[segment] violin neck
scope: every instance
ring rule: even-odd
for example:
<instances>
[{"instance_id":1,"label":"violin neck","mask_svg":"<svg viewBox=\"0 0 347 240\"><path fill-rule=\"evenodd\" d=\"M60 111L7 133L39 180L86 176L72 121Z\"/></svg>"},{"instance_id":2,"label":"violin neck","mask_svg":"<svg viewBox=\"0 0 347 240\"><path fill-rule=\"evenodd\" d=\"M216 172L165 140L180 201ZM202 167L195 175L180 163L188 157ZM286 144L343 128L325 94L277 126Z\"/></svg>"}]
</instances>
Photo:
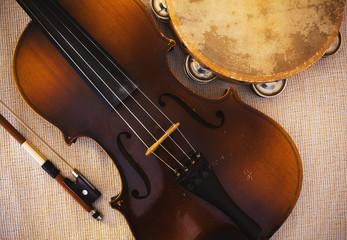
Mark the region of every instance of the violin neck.
<instances>
[{"instance_id":1,"label":"violin neck","mask_svg":"<svg viewBox=\"0 0 347 240\"><path fill-rule=\"evenodd\" d=\"M114 108L129 95L138 88L138 84L133 80L131 80L129 76L121 66L83 29L55 0L18 0L17 1L33 20L39 24L48 37L62 54L87 82L90 85L96 90L103 101Z\"/></svg>"}]
</instances>

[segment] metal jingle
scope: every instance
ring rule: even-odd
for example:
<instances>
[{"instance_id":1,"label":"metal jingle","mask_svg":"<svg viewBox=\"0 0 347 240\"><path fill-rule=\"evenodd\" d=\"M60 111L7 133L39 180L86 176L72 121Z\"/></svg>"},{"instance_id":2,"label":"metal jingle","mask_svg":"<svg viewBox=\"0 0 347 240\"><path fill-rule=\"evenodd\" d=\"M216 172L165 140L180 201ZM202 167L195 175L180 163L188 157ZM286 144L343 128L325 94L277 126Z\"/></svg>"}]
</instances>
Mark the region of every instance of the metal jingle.
<instances>
[{"instance_id":1,"label":"metal jingle","mask_svg":"<svg viewBox=\"0 0 347 240\"><path fill-rule=\"evenodd\" d=\"M214 80L217 76L209 70L208 69L208 68L203 66L199 63L193 58L189 55L186 58L184 69L187 76L195 82L201 84L205 84L210 82Z\"/></svg>"},{"instance_id":2,"label":"metal jingle","mask_svg":"<svg viewBox=\"0 0 347 240\"><path fill-rule=\"evenodd\" d=\"M259 96L266 98L269 98L274 97L280 94L285 88L287 83L286 79L282 79L284 80L279 80L272 82L256 84L252 84L251 87L254 92Z\"/></svg>"},{"instance_id":3,"label":"metal jingle","mask_svg":"<svg viewBox=\"0 0 347 240\"><path fill-rule=\"evenodd\" d=\"M158 19L164 22L169 22L169 15L167 10L166 1L167 0L151 0L151 6L152 10Z\"/></svg>"},{"instance_id":4,"label":"metal jingle","mask_svg":"<svg viewBox=\"0 0 347 240\"><path fill-rule=\"evenodd\" d=\"M339 31L337 35L327 50L323 56L324 57L329 57L334 55L340 50L342 43L342 37L340 31Z\"/></svg>"}]
</instances>

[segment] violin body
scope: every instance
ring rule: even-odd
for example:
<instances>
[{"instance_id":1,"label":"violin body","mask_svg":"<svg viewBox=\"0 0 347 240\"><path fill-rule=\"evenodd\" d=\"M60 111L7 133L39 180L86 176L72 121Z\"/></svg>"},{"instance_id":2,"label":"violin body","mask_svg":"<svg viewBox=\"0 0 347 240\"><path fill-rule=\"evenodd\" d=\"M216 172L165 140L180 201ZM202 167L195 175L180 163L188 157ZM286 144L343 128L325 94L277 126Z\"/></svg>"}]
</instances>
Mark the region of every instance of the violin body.
<instances>
[{"instance_id":1,"label":"violin body","mask_svg":"<svg viewBox=\"0 0 347 240\"><path fill-rule=\"evenodd\" d=\"M279 228L289 215L297 200L301 189L302 175L301 160L295 145L283 128L273 120L242 102L233 89L229 89L224 96L218 99L209 99L199 96L188 89L172 74L167 65L167 52L176 44L161 34L154 21L141 2L134 0L93 1L89 0L61 0L60 4L125 70L134 79L139 83L140 88L156 106L174 122L180 122L180 130L192 144L196 150L202 153L209 163L224 189L234 202L261 227L261 239L268 238ZM94 139L114 162L120 173L123 186L121 192L111 201L111 205L124 215L136 239L165 239L170 240L213 239L214 233L229 229L233 231L228 235L235 239L244 239L233 220L215 206L187 190L176 183L177 176L153 155L145 156L146 148L117 114L108 107L60 53L41 30L37 23L31 23L24 31L16 47L13 63L13 68L17 87L25 102L37 113L60 129L67 144L71 144L76 138L84 136ZM153 132L159 139L163 134L156 124L146 115L132 99L128 98L123 101ZM139 102L144 104L147 110L166 130L172 125L147 101L149 100L136 89L131 95ZM118 105L117 109L144 140L151 145L154 141L123 105ZM171 141L167 140L162 144L184 163L186 157L174 145ZM158 148L155 152L173 166L177 165L162 148ZM181 143L184 150L188 151L189 147L176 130L171 137Z\"/></svg>"}]
</instances>

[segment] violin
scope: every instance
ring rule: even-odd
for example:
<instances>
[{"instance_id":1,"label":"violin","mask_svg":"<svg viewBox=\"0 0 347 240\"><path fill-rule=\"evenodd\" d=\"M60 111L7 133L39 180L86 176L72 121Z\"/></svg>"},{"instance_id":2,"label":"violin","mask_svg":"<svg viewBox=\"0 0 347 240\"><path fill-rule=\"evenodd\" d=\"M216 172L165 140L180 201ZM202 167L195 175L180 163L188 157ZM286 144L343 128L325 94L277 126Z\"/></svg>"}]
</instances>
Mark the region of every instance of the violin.
<instances>
[{"instance_id":1,"label":"violin","mask_svg":"<svg viewBox=\"0 0 347 240\"><path fill-rule=\"evenodd\" d=\"M169 51L176 43L162 34L143 4L137 0L117 0L103 1L81 0L16 0L33 20L27 27L19 39L14 53L13 70L17 88L25 102L38 114L60 129L67 144L71 144L79 137L86 136L96 141L114 163L119 171L122 182L122 191L111 199L110 205L124 215L136 239L199 240L256 239L266 239L271 237L288 217L300 194L302 178L302 168L299 154L291 138L280 125L270 118L242 102L233 89L228 89L223 97L216 99L209 99L196 94L182 84L169 69L166 58Z\"/></svg>"}]
</instances>

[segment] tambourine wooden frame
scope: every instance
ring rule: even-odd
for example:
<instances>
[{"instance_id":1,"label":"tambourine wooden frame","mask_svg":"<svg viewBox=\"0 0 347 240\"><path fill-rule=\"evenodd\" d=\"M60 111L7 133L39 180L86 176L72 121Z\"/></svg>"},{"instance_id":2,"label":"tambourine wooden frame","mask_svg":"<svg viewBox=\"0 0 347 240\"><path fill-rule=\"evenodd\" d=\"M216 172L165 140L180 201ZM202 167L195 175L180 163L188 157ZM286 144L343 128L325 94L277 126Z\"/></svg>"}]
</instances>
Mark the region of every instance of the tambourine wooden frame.
<instances>
[{"instance_id":1,"label":"tambourine wooden frame","mask_svg":"<svg viewBox=\"0 0 347 240\"><path fill-rule=\"evenodd\" d=\"M172 9L172 5L174 0L166 0L166 2L170 18L170 24L172 27L178 38L183 45L187 52L196 60L200 63L207 67L221 79L229 82L249 84L255 83L272 82L278 80L285 79L306 69L320 59L325 53L337 35L340 27L342 23L343 15L339 16L336 22L335 26L333 26L334 29L331 34L327 39L327 40L315 54L308 59L304 61L304 63L294 68L290 69L286 71L276 73L272 75L265 75L259 76L251 75L247 75L234 71L230 71L221 67L205 56L192 44L186 36L180 25L179 16ZM344 4L340 7L344 10Z\"/></svg>"}]
</instances>

